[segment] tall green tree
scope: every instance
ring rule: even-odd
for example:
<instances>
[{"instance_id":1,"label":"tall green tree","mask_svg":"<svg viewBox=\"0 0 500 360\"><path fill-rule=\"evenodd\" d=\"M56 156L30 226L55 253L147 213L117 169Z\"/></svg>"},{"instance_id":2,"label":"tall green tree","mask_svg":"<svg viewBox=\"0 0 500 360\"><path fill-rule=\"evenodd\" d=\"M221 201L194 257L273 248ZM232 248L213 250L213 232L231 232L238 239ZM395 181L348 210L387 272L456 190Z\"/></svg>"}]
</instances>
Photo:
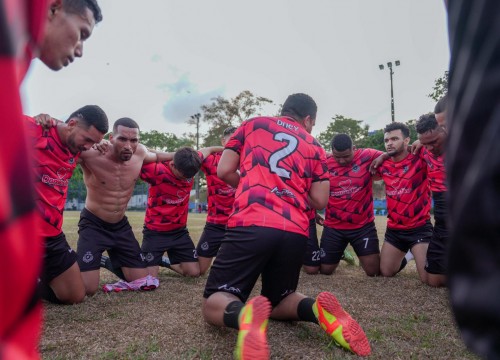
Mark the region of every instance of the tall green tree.
<instances>
[{"instance_id":1,"label":"tall green tree","mask_svg":"<svg viewBox=\"0 0 500 360\"><path fill-rule=\"evenodd\" d=\"M241 122L250 118L260 115L264 105L273 103L273 101L264 97L254 95L251 91L245 90L232 99L227 99L220 96L213 99L211 104L201 106L202 114L201 121L205 122L209 124L209 130L203 137L203 142L204 146L219 145L223 132L227 127L234 126L239 126ZM192 125L196 123L194 119L191 119L187 122Z\"/></svg>"},{"instance_id":2,"label":"tall green tree","mask_svg":"<svg viewBox=\"0 0 500 360\"><path fill-rule=\"evenodd\" d=\"M160 132L156 130L153 130L149 132L141 132L140 140L146 147L151 148L156 150L167 151L174 151L179 148L185 146L193 146L193 141L189 138L184 135L180 137L172 133L164 132Z\"/></svg>"},{"instance_id":3,"label":"tall green tree","mask_svg":"<svg viewBox=\"0 0 500 360\"><path fill-rule=\"evenodd\" d=\"M449 75L448 71L445 71L443 76L435 80L435 84L434 84L432 93L428 94L427 96L431 98L435 101L437 102L438 101L447 93L448 89L448 85Z\"/></svg>"},{"instance_id":4,"label":"tall green tree","mask_svg":"<svg viewBox=\"0 0 500 360\"><path fill-rule=\"evenodd\" d=\"M345 117L337 114L332 119L326 130L320 133L317 138L318 140L327 151L330 151L332 137L336 135L342 133L348 134L352 139L354 144L357 145L368 135L369 126L365 124L363 126L363 121Z\"/></svg>"},{"instance_id":5,"label":"tall green tree","mask_svg":"<svg viewBox=\"0 0 500 360\"><path fill-rule=\"evenodd\" d=\"M384 133L382 128L378 130L371 132L369 132L367 136L360 140L358 144L357 143L357 147L362 148L369 148L376 149L381 151L385 151L384 142Z\"/></svg>"}]
</instances>

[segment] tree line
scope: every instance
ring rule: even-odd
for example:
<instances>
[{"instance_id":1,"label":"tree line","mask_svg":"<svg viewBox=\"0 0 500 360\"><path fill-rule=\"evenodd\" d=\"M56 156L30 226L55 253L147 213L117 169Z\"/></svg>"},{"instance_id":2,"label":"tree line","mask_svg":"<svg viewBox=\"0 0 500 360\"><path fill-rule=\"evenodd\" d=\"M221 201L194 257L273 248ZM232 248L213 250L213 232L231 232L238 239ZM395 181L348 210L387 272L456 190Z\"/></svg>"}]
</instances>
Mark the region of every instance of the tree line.
<instances>
[{"instance_id":1,"label":"tree line","mask_svg":"<svg viewBox=\"0 0 500 360\"><path fill-rule=\"evenodd\" d=\"M200 106L200 116L199 120L209 125L207 133L200 134L200 147L219 145L224 129L233 126L237 127L245 120L257 116L263 115L263 108L275 102L265 97L254 95L250 90L245 90L233 98L227 99L221 96L212 99L211 103ZM384 151L383 129L371 131L368 125L361 120L354 119L337 114L332 117L327 129L319 134L317 138L326 151L331 151L330 142L334 135L341 133L345 133L351 136L354 144L359 148L371 148ZM140 142L149 148L164 151L173 151L184 146L196 147L196 134L191 132L180 135L153 130L140 133ZM86 190L83 181L81 168L77 166L69 185L69 199L73 196L84 201L86 194ZM426 95L437 102L447 91L448 83L448 72L446 71L442 77L436 79L431 93ZM410 129L410 135L411 141L416 140L415 119L408 119L406 123ZM185 121L189 126L196 126L196 119L192 117ZM141 193L145 188L144 184L139 180L136 192ZM200 178L202 187L205 183L203 173ZM279 114L275 114L264 114L274 116Z\"/></svg>"}]
</instances>

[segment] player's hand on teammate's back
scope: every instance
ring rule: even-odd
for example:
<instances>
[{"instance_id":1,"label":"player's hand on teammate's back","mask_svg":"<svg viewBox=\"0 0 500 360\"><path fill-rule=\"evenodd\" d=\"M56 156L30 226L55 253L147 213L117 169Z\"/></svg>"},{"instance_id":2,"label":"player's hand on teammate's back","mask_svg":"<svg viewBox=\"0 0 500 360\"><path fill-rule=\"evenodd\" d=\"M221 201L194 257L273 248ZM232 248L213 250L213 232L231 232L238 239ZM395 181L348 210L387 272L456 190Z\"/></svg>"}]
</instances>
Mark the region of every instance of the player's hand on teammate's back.
<instances>
[{"instance_id":1,"label":"player's hand on teammate's back","mask_svg":"<svg viewBox=\"0 0 500 360\"><path fill-rule=\"evenodd\" d=\"M36 124L41 126L45 129L48 129L56 126L59 121L60 123L60 121L51 117L50 115L46 114L41 114L34 116L34 117Z\"/></svg>"},{"instance_id":2,"label":"player's hand on teammate's back","mask_svg":"<svg viewBox=\"0 0 500 360\"><path fill-rule=\"evenodd\" d=\"M100 141L102 142L96 143L92 146L93 149L98 150L101 154L105 154L109 149L110 143L108 140L104 139Z\"/></svg>"},{"instance_id":3,"label":"player's hand on teammate's back","mask_svg":"<svg viewBox=\"0 0 500 360\"><path fill-rule=\"evenodd\" d=\"M415 140L411 146L411 148L410 152L414 155L418 154L423 145L421 144L419 140Z\"/></svg>"},{"instance_id":4,"label":"player's hand on teammate's back","mask_svg":"<svg viewBox=\"0 0 500 360\"><path fill-rule=\"evenodd\" d=\"M385 161L384 155L380 155L380 156L373 160L371 164L370 163L369 171L371 174L372 175L376 175L378 167Z\"/></svg>"}]
</instances>

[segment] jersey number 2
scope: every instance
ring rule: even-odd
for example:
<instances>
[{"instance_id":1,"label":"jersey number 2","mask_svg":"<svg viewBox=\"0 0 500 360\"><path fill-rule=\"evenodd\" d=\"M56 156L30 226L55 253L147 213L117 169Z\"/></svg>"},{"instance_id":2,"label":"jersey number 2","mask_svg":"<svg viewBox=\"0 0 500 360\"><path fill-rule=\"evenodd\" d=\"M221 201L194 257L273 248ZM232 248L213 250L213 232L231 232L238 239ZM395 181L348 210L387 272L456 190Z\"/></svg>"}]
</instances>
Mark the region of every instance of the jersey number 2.
<instances>
[{"instance_id":1,"label":"jersey number 2","mask_svg":"<svg viewBox=\"0 0 500 360\"><path fill-rule=\"evenodd\" d=\"M289 156L297 149L298 145L298 140L293 136L289 134L280 132L274 135L274 140L282 142L287 142L286 146L271 154L269 158L269 163L271 172L274 173L283 178L290 179L291 175L291 172L282 167L278 166L278 163L285 158Z\"/></svg>"}]
</instances>

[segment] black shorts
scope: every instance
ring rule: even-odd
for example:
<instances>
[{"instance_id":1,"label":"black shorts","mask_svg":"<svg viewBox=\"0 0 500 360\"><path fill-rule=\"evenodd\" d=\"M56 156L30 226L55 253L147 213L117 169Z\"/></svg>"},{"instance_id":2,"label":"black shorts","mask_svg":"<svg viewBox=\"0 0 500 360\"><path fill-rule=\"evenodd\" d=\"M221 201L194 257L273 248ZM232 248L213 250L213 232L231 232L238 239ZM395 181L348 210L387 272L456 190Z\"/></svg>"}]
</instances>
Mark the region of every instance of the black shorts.
<instances>
[{"instance_id":1,"label":"black shorts","mask_svg":"<svg viewBox=\"0 0 500 360\"><path fill-rule=\"evenodd\" d=\"M42 281L48 285L52 280L66 271L77 261L77 255L69 245L63 232L57 236L45 238L45 251L43 265Z\"/></svg>"},{"instance_id":2,"label":"black shorts","mask_svg":"<svg viewBox=\"0 0 500 360\"><path fill-rule=\"evenodd\" d=\"M197 256L193 241L192 240L186 227L170 231L156 231L145 228L143 230L143 240L141 249L146 262L148 266L155 266L160 264L163 255L166 250L171 264L177 264L187 262L197 262Z\"/></svg>"},{"instance_id":3,"label":"black shorts","mask_svg":"<svg viewBox=\"0 0 500 360\"><path fill-rule=\"evenodd\" d=\"M433 234L433 230L430 221L427 221L425 225L413 229L405 230L399 230L387 228L385 235L385 241L392 245L400 250L405 253L409 250L414 246L420 243L429 243L432 238Z\"/></svg>"},{"instance_id":4,"label":"black shorts","mask_svg":"<svg viewBox=\"0 0 500 360\"><path fill-rule=\"evenodd\" d=\"M447 196L447 192L432 192L432 196L434 204L434 218L435 222L434 227L434 231L441 237L448 237L448 232L446 222L446 218L448 217Z\"/></svg>"},{"instance_id":5,"label":"black shorts","mask_svg":"<svg viewBox=\"0 0 500 360\"><path fill-rule=\"evenodd\" d=\"M202 234L200 238L196 249L198 256L209 258L215 257L220 247L222 241L225 235L226 230L226 226L221 224L206 223Z\"/></svg>"},{"instance_id":6,"label":"black shorts","mask_svg":"<svg viewBox=\"0 0 500 360\"><path fill-rule=\"evenodd\" d=\"M84 208L81 213L78 228L79 236L77 248L78 263L82 272L90 271L99 269L102 253L107 250L112 264L114 268L126 267L133 268L145 268L146 264L142 255L139 245L126 216L122 220L117 223L108 223L102 220Z\"/></svg>"},{"instance_id":7,"label":"black shorts","mask_svg":"<svg viewBox=\"0 0 500 360\"><path fill-rule=\"evenodd\" d=\"M441 236L438 232L434 231L433 236L429 244L427 252L427 257L425 266L425 270L430 274L443 275L447 273L447 252L448 238L447 233L445 236Z\"/></svg>"},{"instance_id":8,"label":"black shorts","mask_svg":"<svg viewBox=\"0 0 500 360\"><path fill-rule=\"evenodd\" d=\"M296 292L303 256L307 242L307 236L296 233L263 227L253 226L249 227L242 227L228 228L218 254L211 268L203 296L207 298L214 293L222 291L230 293L238 297L243 303L247 300L259 276L262 275L262 287L261 294L269 299L273 307L291 293Z\"/></svg>"},{"instance_id":9,"label":"black shorts","mask_svg":"<svg viewBox=\"0 0 500 360\"><path fill-rule=\"evenodd\" d=\"M304 254L303 261L303 265L310 266L320 266L320 248L318 242L317 230L316 223L316 219L311 219L309 226L309 236L307 244L306 252Z\"/></svg>"},{"instance_id":10,"label":"black shorts","mask_svg":"<svg viewBox=\"0 0 500 360\"><path fill-rule=\"evenodd\" d=\"M374 222L371 222L358 229L346 230L337 230L329 227L325 227L321 238L321 263L326 264L337 264L339 263L348 244L350 243L358 257L380 253L378 237Z\"/></svg>"}]
</instances>

